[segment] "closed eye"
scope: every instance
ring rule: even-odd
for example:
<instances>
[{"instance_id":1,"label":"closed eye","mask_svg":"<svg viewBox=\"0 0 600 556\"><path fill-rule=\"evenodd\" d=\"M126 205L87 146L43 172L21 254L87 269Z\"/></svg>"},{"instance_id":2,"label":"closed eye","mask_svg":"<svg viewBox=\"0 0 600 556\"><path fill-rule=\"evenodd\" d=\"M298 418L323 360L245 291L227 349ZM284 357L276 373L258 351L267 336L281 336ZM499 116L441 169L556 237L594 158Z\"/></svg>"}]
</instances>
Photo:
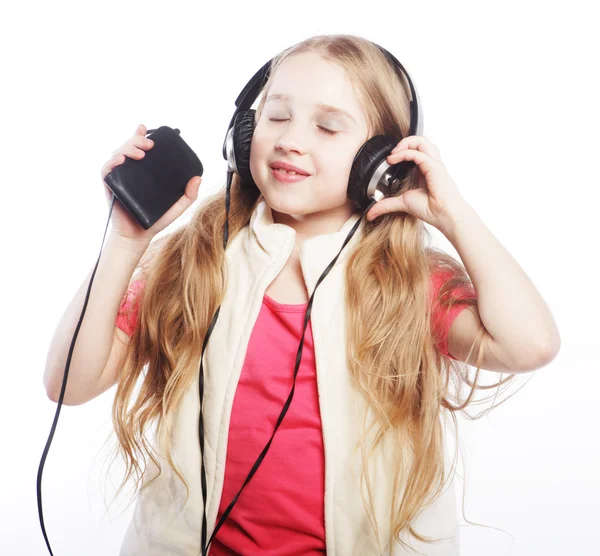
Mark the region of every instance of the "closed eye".
<instances>
[{"instance_id":1,"label":"closed eye","mask_svg":"<svg viewBox=\"0 0 600 556\"><path fill-rule=\"evenodd\" d=\"M325 133L328 135L336 135L338 132L330 130L321 126L316 126L318 127ZM286 119L275 119L271 118L270 121L278 122L289 121Z\"/></svg>"}]
</instances>

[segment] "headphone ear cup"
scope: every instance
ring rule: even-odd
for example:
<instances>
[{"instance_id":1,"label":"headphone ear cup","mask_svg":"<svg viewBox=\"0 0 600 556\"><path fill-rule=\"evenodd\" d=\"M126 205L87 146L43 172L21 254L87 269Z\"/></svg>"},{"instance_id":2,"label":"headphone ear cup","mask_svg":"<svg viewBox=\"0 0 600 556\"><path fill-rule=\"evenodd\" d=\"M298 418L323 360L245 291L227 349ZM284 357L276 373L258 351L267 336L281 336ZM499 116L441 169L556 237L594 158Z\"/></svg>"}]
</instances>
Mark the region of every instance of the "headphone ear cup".
<instances>
[{"instance_id":1,"label":"headphone ear cup","mask_svg":"<svg viewBox=\"0 0 600 556\"><path fill-rule=\"evenodd\" d=\"M255 124L255 110L252 109L238 113L234 121L232 138L235 161L235 166L240 177L243 186L256 187L250 171L250 150Z\"/></svg>"},{"instance_id":2,"label":"headphone ear cup","mask_svg":"<svg viewBox=\"0 0 600 556\"><path fill-rule=\"evenodd\" d=\"M390 177L385 183L378 180L381 191L387 196L395 192L399 188L391 186L393 180L401 180L415 164L411 161L404 161L394 165L389 165L386 160L392 150L401 139L385 135L376 135L365 142L356 155L350 172L347 195L353 202L357 209L364 211L373 200L368 195L369 184L379 169L381 179L386 172ZM380 169L381 165L385 167Z\"/></svg>"}]
</instances>

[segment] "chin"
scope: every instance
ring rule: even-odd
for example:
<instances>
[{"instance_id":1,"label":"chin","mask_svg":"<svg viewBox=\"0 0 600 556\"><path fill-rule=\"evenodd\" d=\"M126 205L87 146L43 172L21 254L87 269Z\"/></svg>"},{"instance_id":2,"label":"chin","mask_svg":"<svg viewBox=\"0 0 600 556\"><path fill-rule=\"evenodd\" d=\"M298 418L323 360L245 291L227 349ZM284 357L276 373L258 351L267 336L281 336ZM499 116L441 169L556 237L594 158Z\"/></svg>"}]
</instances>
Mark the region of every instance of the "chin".
<instances>
[{"instance_id":1,"label":"chin","mask_svg":"<svg viewBox=\"0 0 600 556\"><path fill-rule=\"evenodd\" d=\"M288 195L270 191L263 191L263 195L268 205L275 211L279 213L291 215L301 215L308 214L315 212L315 208L311 204L299 199L297 194Z\"/></svg>"},{"instance_id":2,"label":"chin","mask_svg":"<svg viewBox=\"0 0 600 556\"><path fill-rule=\"evenodd\" d=\"M282 184L268 177L265 181L260 183L255 180L257 186L268 205L276 212L293 216L300 216L321 213L335 212L348 210L350 201L345 194L346 190L338 192L329 191L329 195L325 199L319 193L317 184L308 183L290 184ZM314 178L310 177L309 182Z\"/></svg>"}]
</instances>

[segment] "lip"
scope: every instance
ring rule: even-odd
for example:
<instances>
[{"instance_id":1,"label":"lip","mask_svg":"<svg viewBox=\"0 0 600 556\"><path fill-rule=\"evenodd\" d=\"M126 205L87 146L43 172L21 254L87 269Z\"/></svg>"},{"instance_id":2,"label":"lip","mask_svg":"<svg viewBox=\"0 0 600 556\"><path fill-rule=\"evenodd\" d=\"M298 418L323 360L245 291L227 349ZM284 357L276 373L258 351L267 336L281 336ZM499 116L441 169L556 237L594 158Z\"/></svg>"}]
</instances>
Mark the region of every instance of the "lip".
<instances>
[{"instance_id":1,"label":"lip","mask_svg":"<svg viewBox=\"0 0 600 556\"><path fill-rule=\"evenodd\" d=\"M294 175L286 174L282 172L277 168L271 167L271 172L275 179L280 182L288 184L295 183L302 181L308 178L309 176L300 174Z\"/></svg>"},{"instance_id":2,"label":"lip","mask_svg":"<svg viewBox=\"0 0 600 556\"><path fill-rule=\"evenodd\" d=\"M271 168L274 169L281 168L288 171L294 171L303 176L309 176L310 174L304 170L282 161L277 161L271 164Z\"/></svg>"}]
</instances>

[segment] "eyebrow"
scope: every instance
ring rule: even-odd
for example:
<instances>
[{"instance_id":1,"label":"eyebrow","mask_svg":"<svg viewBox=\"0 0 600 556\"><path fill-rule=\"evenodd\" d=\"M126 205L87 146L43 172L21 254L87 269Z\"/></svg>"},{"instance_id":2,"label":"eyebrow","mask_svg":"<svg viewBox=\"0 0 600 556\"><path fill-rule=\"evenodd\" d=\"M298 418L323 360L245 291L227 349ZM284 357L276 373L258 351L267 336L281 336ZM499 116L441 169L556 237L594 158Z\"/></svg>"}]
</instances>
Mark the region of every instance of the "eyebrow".
<instances>
[{"instance_id":1,"label":"eyebrow","mask_svg":"<svg viewBox=\"0 0 600 556\"><path fill-rule=\"evenodd\" d=\"M357 123L354 117L348 112L340 108L329 105L322 103L317 103L316 107L326 112L337 114L349 118L356 123ZM271 100L277 100L290 101L291 99L290 95L280 94L272 94L267 97L265 103Z\"/></svg>"}]
</instances>

